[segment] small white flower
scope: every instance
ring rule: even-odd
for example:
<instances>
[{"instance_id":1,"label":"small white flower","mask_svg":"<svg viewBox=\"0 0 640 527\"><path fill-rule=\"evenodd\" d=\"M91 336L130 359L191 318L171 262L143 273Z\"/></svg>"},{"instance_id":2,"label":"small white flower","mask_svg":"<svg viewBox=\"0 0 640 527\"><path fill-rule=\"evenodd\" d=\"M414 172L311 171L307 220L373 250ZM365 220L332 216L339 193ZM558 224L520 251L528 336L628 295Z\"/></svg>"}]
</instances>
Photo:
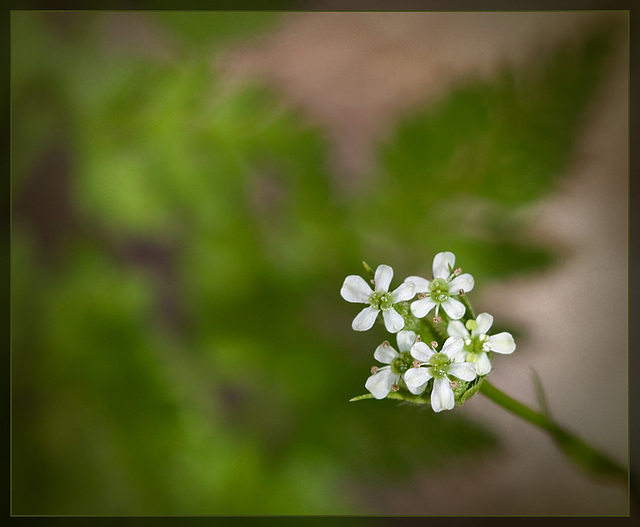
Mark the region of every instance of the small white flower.
<instances>
[{"instance_id":1,"label":"small white flower","mask_svg":"<svg viewBox=\"0 0 640 527\"><path fill-rule=\"evenodd\" d=\"M474 363L478 375L483 376L489 374L492 368L491 362L486 352L490 351L503 354L510 354L517 348L512 335L507 332L502 332L492 336L486 335L493 322L493 317L487 313L480 313L475 320L468 320L466 326L459 320L451 320L447 329L449 335L460 337L464 340L464 348L456 359L469 361Z\"/></svg>"},{"instance_id":2,"label":"small white flower","mask_svg":"<svg viewBox=\"0 0 640 527\"><path fill-rule=\"evenodd\" d=\"M380 310L382 313L386 329L392 333L396 333L404 327L405 322L403 318L393 307L395 303L410 300L415 295L415 285L409 282L405 282L392 292L388 292L393 275L393 269L386 265L381 265L376 269L374 278L375 290L373 290L361 276L351 275L346 278L341 290L341 296L348 302L370 304L365 308L353 319L352 328L357 331L366 331L372 327Z\"/></svg>"},{"instance_id":3,"label":"small white flower","mask_svg":"<svg viewBox=\"0 0 640 527\"><path fill-rule=\"evenodd\" d=\"M434 379L431 395L431 406L435 412L453 409L455 402L455 398L451 385L452 379L449 377L454 377L464 381L471 381L476 378L476 372L474 364L470 362L454 362L455 358L463 348L464 342L460 337L452 336L446 340L441 351L437 352L435 347L431 348L425 343L420 341L415 343L411 349L411 355L422 363L404 373L404 379L408 389L415 394L419 394L423 392L429 380Z\"/></svg>"},{"instance_id":4,"label":"small white flower","mask_svg":"<svg viewBox=\"0 0 640 527\"><path fill-rule=\"evenodd\" d=\"M366 381L365 386L374 396L377 399L383 399L388 395L394 385L398 385L400 379L406 372L412 368L414 360L410 352L411 348L415 341L415 333L412 331L404 330L397 333L397 342L400 353L397 351L386 341L377 348L374 353L374 358L380 362L389 365L379 368L374 368L375 372Z\"/></svg>"},{"instance_id":5,"label":"small white flower","mask_svg":"<svg viewBox=\"0 0 640 527\"><path fill-rule=\"evenodd\" d=\"M418 276L406 277L405 282L415 283L415 291L421 298L411 304L411 312L418 318L424 318L435 306L435 314L437 317L440 305L451 319L460 319L464 314L466 309L463 303L452 297L460 295L460 291L467 292L472 290L474 286L474 279L470 273L457 274L461 271L454 269L455 255L450 252L440 252L434 258L432 267L434 279L430 281Z\"/></svg>"}]
</instances>

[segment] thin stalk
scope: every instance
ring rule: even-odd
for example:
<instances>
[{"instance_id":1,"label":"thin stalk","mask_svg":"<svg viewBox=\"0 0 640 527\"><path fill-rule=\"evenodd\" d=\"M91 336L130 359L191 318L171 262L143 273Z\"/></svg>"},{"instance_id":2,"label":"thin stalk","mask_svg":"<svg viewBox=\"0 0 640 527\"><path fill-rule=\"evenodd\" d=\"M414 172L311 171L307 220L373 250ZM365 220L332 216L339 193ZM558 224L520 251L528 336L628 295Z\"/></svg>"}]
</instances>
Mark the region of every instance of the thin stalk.
<instances>
[{"instance_id":1,"label":"thin stalk","mask_svg":"<svg viewBox=\"0 0 640 527\"><path fill-rule=\"evenodd\" d=\"M549 433L558 446L568 457L585 470L593 474L614 477L622 483L629 484L630 480L627 470L604 454L598 451L554 422L548 415L538 412L517 401L494 386L485 379L480 385L480 392L497 404L508 411ZM635 499L638 500L636 481L630 487Z\"/></svg>"},{"instance_id":2,"label":"thin stalk","mask_svg":"<svg viewBox=\"0 0 640 527\"><path fill-rule=\"evenodd\" d=\"M461 295L457 298L459 298L461 302L465 305L466 309L469 314L469 318L468 316L467 319L475 319L476 318L472 307L469 301L466 296L467 295Z\"/></svg>"}]
</instances>

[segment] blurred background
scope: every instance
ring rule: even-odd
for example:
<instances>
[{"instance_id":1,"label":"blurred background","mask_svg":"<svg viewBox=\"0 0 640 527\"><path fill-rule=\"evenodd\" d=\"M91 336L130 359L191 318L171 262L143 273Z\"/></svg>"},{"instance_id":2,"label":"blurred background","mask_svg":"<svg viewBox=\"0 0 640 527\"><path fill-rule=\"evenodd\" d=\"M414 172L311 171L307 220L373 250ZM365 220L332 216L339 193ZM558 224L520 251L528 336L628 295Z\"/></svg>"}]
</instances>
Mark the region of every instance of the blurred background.
<instances>
[{"instance_id":1,"label":"blurred background","mask_svg":"<svg viewBox=\"0 0 640 527\"><path fill-rule=\"evenodd\" d=\"M345 276L364 273L361 262L392 265L396 274L392 288L408 275L429 275L434 254L448 249L477 281L470 299L476 311L495 315L495 331L511 330L519 346L513 356L496 358L491 381L510 395L536 407L532 370L540 376L553 417L625 466L628 458L627 396L628 12L608 12L108 12L12 11L11 16L11 262L12 514L20 515L373 515L628 514L627 488L587 476L563 458L547 436L478 395L454 411L441 414L388 401L347 402L364 390L376 346L388 336L381 325L363 334L350 330L358 309L338 294Z\"/></svg>"}]
</instances>

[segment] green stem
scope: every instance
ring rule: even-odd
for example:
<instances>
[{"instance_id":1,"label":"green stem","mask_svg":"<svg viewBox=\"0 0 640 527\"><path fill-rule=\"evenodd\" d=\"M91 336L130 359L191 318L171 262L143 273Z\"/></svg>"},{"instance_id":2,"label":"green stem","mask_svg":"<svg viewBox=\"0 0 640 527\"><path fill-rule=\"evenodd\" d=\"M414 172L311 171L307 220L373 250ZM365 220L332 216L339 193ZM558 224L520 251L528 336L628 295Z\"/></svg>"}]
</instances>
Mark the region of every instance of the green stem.
<instances>
[{"instance_id":1,"label":"green stem","mask_svg":"<svg viewBox=\"0 0 640 527\"><path fill-rule=\"evenodd\" d=\"M465 318L469 319L475 319L476 318L473 310L468 299L467 299L466 295L462 295L458 297L463 304L464 304L469 315L469 316Z\"/></svg>"},{"instance_id":2,"label":"green stem","mask_svg":"<svg viewBox=\"0 0 640 527\"><path fill-rule=\"evenodd\" d=\"M500 406L523 419L549 433L558 446L567 456L584 469L594 474L614 477L629 484L629 476L627 470L605 455L601 453L554 422L549 416L531 409L502 392L485 379L480 385L480 392ZM637 492L637 486L631 485L632 492Z\"/></svg>"}]
</instances>

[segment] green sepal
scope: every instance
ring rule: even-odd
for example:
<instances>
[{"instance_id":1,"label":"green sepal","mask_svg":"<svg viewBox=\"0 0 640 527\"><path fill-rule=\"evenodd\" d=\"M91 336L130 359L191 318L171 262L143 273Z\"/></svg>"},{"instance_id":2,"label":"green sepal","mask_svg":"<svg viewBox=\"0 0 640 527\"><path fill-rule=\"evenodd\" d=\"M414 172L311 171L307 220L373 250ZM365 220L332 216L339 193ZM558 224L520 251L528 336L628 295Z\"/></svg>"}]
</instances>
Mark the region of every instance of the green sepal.
<instances>
[{"instance_id":1,"label":"green sepal","mask_svg":"<svg viewBox=\"0 0 640 527\"><path fill-rule=\"evenodd\" d=\"M375 274L371 267L364 261L362 263L364 267L365 271L368 275L370 280L374 280L375 276Z\"/></svg>"},{"instance_id":2,"label":"green sepal","mask_svg":"<svg viewBox=\"0 0 640 527\"><path fill-rule=\"evenodd\" d=\"M479 392L482 383L485 377L477 377L475 381L472 381L467 387L466 391L458 398L456 400L457 405L462 406L464 402Z\"/></svg>"},{"instance_id":3,"label":"green sepal","mask_svg":"<svg viewBox=\"0 0 640 527\"><path fill-rule=\"evenodd\" d=\"M365 394L351 398L349 401L350 402L358 401L361 400L374 398L372 394L368 393L370 394Z\"/></svg>"}]
</instances>

